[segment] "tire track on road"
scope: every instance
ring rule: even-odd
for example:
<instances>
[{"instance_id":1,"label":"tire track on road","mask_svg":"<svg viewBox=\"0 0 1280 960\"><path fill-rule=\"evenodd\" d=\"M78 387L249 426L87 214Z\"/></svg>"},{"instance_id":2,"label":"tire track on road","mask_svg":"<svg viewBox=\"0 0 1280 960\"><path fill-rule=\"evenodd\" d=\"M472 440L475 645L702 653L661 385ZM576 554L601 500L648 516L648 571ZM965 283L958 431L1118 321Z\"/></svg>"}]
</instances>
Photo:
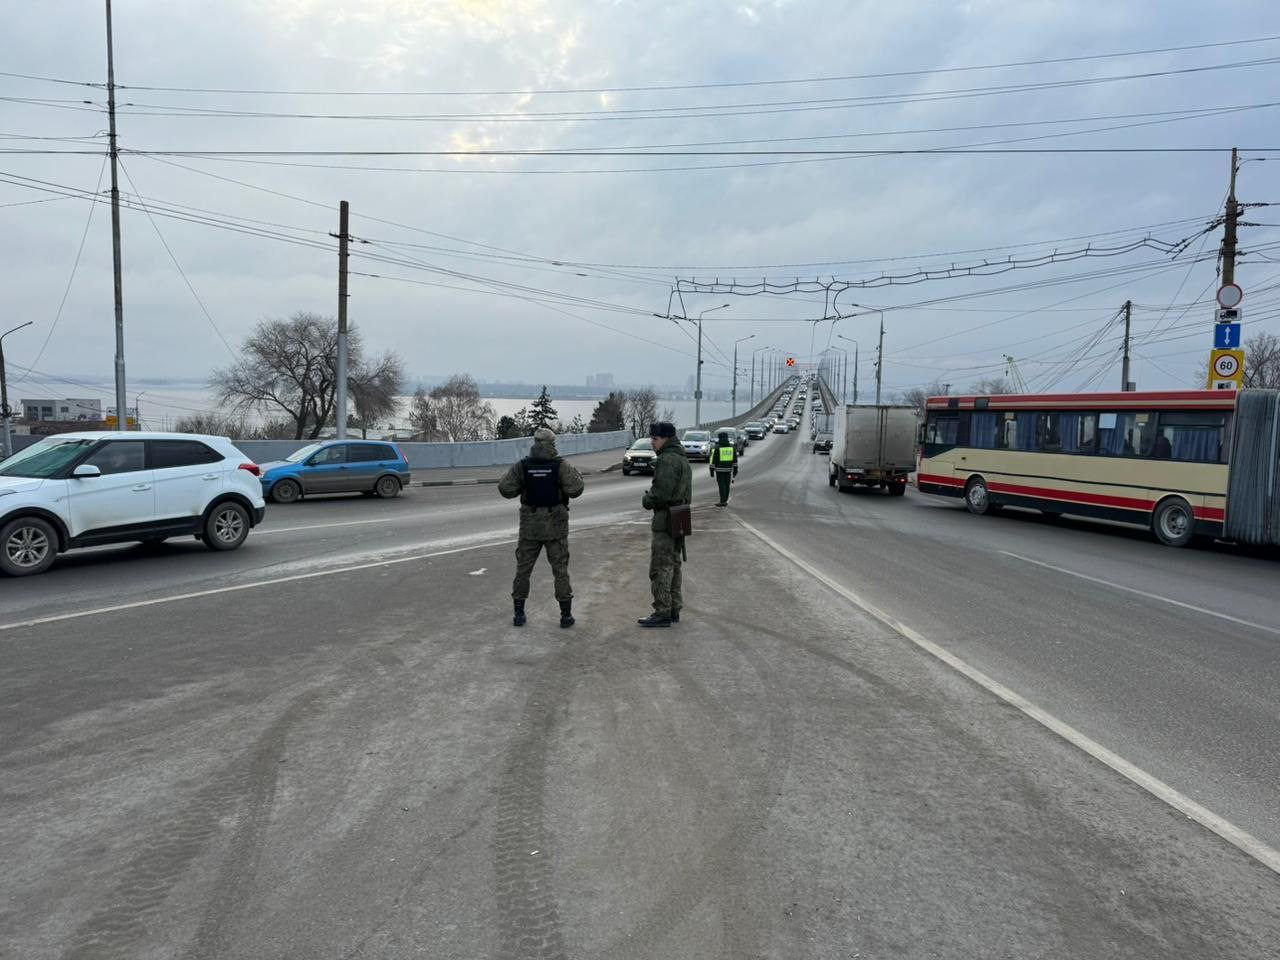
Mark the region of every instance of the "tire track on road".
<instances>
[{"instance_id":1,"label":"tire track on road","mask_svg":"<svg viewBox=\"0 0 1280 960\"><path fill-rule=\"evenodd\" d=\"M224 819L247 797L248 806L234 840L231 872L238 877L256 861L256 852L268 817L278 774L278 757L289 734L296 725L316 714L330 691L319 686L296 696L284 713L262 733L243 759L212 775L212 783L181 808L175 817L148 838L141 851L120 870L118 883L101 898L106 903L79 926L64 956L65 960L132 960L139 955L139 946L149 932L149 921L192 864L219 837ZM208 956L198 937L186 955ZM216 927L201 925L201 929L215 935ZM239 902L233 895L223 905L228 907Z\"/></svg>"}]
</instances>

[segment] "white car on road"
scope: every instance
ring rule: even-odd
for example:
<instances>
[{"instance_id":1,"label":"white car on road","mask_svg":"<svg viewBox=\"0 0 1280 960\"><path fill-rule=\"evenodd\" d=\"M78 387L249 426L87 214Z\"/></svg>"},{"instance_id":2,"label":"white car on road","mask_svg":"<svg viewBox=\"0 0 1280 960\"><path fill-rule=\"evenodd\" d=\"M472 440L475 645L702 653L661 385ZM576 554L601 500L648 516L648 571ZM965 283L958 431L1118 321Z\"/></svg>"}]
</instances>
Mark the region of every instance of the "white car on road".
<instances>
[{"instance_id":1,"label":"white car on road","mask_svg":"<svg viewBox=\"0 0 1280 960\"><path fill-rule=\"evenodd\" d=\"M140 432L89 432L51 436L0 462L0 572L16 577L46 571L59 553L72 548L124 542L158 542L181 535L194 535L214 551L239 548L251 528L263 519L265 505L257 466L226 438L199 435Z\"/></svg>"}]
</instances>

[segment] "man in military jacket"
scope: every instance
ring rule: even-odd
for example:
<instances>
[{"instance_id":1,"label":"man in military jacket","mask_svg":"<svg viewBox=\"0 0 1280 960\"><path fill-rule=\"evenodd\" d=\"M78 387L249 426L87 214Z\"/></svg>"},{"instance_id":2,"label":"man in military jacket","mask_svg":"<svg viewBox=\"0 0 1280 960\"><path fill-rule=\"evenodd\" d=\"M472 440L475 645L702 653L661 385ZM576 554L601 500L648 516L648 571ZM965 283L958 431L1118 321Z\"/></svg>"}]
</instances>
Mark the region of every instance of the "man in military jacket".
<instances>
[{"instance_id":1,"label":"man in military jacket","mask_svg":"<svg viewBox=\"0 0 1280 960\"><path fill-rule=\"evenodd\" d=\"M569 575L569 501L583 494L584 482L578 470L558 456L555 433L542 427L535 432L529 457L513 465L499 482L499 492L506 499L521 499L519 536L516 552L516 571L512 592L514 609L513 624L520 627L526 623L525 602L529 594L531 572L541 551L545 548L553 573L555 594L561 609L560 627L571 627L575 622L572 612L572 592Z\"/></svg>"},{"instance_id":2,"label":"man in military jacket","mask_svg":"<svg viewBox=\"0 0 1280 960\"><path fill-rule=\"evenodd\" d=\"M642 627L668 627L679 620L683 604L682 585L683 540L671 534L670 507L691 503L692 485L692 472L685 449L677 439L674 425L668 422L658 422L651 425L650 433L656 456L652 486L642 499L643 508L653 511L650 574L654 613L638 621Z\"/></svg>"}]
</instances>

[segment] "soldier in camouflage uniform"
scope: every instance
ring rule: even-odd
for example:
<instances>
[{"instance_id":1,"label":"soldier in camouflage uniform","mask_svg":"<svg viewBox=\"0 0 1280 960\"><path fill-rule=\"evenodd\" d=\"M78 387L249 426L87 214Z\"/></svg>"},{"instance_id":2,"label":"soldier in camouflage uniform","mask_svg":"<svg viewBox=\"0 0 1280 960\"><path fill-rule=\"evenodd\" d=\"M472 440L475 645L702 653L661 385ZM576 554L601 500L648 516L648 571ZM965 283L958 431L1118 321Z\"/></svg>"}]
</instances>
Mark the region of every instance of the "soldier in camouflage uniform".
<instances>
[{"instance_id":1,"label":"soldier in camouflage uniform","mask_svg":"<svg viewBox=\"0 0 1280 960\"><path fill-rule=\"evenodd\" d=\"M675 426L667 421L652 424L650 432L657 455L652 484L642 501L643 508L653 511L650 575L654 612L649 617L637 620L642 627L667 627L678 621L683 602L682 583L683 542L671 536L669 507L691 503L692 485L692 472L684 446L677 440Z\"/></svg>"},{"instance_id":2,"label":"soldier in camouflage uniform","mask_svg":"<svg viewBox=\"0 0 1280 960\"><path fill-rule=\"evenodd\" d=\"M535 432L529 457L513 465L499 482L499 492L505 499L521 498L519 537L516 552L517 568L513 584L514 626L522 626L526 623L525 604L530 588L530 575L540 553L544 547L553 572L555 594L561 609L560 627L570 627L575 623L572 613L572 593L568 571L570 555L568 547L569 501L583 494L584 482L578 470L558 456L553 431L543 428Z\"/></svg>"}]
</instances>

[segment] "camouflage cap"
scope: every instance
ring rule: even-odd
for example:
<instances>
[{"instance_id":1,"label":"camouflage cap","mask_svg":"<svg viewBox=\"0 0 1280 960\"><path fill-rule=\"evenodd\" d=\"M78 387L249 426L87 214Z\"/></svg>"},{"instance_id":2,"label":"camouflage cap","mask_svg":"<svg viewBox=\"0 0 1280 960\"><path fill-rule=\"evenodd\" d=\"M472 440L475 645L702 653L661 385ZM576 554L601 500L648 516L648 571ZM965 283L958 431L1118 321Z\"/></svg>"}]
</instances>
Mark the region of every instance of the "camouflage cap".
<instances>
[{"instance_id":1,"label":"camouflage cap","mask_svg":"<svg viewBox=\"0 0 1280 960\"><path fill-rule=\"evenodd\" d=\"M656 438L676 438L676 429L673 423L662 421L658 421L651 424L649 432L650 436Z\"/></svg>"},{"instance_id":2,"label":"camouflage cap","mask_svg":"<svg viewBox=\"0 0 1280 960\"><path fill-rule=\"evenodd\" d=\"M556 439L556 434L548 428L543 427L536 430L533 435L534 442L545 442L554 443Z\"/></svg>"}]
</instances>

